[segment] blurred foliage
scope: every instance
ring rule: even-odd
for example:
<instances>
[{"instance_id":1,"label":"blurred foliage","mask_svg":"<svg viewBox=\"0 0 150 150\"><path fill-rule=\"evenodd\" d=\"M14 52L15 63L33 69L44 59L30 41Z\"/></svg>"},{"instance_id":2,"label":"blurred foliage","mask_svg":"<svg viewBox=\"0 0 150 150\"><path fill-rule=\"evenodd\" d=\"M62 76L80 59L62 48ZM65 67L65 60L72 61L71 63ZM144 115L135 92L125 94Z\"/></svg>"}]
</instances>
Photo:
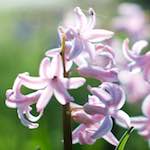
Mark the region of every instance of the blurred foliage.
<instances>
[{"instance_id":1,"label":"blurred foliage","mask_svg":"<svg viewBox=\"0 0 150 150\"><path fill-rule=\"evenodd\" d=\"M49 104L46 108L43 116L39 122L40 125L38 129L31 130L24 127L20 122L16 114L16 110L10 109L5 106L5 91L9 88L11 88L16 77L18 73L26 72L30 72L31 75L38 75L38 67L40 62L43 57L46 50L52 48L57 47L56 38L57 40L57 26L62 18L63 13L61 12L65 10L55 10L55 13L52 9L38 10L34 10L30 9L25 11L16 11L0 13L0 88L0 100L0 150L19 150L17 149L26 150L62 150L62 130L61 107L54 98L53 98ZM107 149L112 150L115 148L102 139L97 141L94 145L81 145L77 144L73 146L73 150L97 150L101 149L105 150ZM143 139L143 138L134 133L127 146L127 149L147 150L147 143ZM87 94L86 85L79 89L74 91L70 91L71 93L79 104L84 104L87 98L88 92ZM109 18L112 14L106 10L106 19L104 13L100 13L106 8L98 9L100 5L96 6L95 2L94 6L98 11L98 18L103 20L104 22L108 22ZM113 131L119 139L121 137L125 130L115 125ZM124 108L132 115L133 111L138 113L137 108L134 104L135 109L133 110L133 105ZM87 84L94 86L100 83L92 79L87 81ZM73 128L77 126L77 124L73 124ZM105 26L109 26L108 24Z\"/></svg>"}]
</instances>

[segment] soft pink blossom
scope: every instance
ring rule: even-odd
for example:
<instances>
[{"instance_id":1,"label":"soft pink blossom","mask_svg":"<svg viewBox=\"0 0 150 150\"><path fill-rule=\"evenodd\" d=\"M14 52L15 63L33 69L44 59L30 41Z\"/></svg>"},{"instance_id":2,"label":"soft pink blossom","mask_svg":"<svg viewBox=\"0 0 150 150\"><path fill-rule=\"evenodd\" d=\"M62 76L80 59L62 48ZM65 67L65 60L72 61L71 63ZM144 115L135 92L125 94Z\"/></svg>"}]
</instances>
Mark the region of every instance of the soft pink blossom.
<instances>
[{"instance_id":1,"label":"soft pink blossom","mask_svg":"<svg viewBox=\"0 0 150 150\"><path fill-rule=\"evenodd\" d=\"M128 60L129 62L130 60L129 68L132 70L136 68L138 68L143 72L144 78L146 81L150 82L150 60L149 62L150 58L150 53L148 52L142 55L143 54L140 54L142 50L145 46L147 46L148 43L145 41L139 41L134 44L131 51L129 48L129 41L130 40L126 39L123 44L123 51L125 56Z\"/></svg>"},{"instance_id":2,"label":"soft pink blossom","mask_svg":"<svg viewBox=\"0 0 150 150\"><path fill-rule=\"evenodd\" d=\"M53 57L51 61L50 60L49 58L44 58L41 63L39 71L39 77L32 77L28 75L19 75L19 79L20 78L23 85L30 89L39 90L43 89L41 90L44 92L42 92L40 97L37 102L36 107L38 112L43 111L43 110L46 106L50 100L53 94L59 102L63 105L73 100L73 97L71 97L67 90L68 89L75 89L79 87L85 83L85 79L80 77L65 78L63 72L64 72L63 69L62 60L60 55L55 55L57 56Z\"/></svg>"},{"instance_id":3,"label":"soft pink blossom","mask_svg":"<svg viewBox=\"0 0 150 150\"><path fill-rule=\"evenodd\" d=\"M150 95L148 95L145 99L142 105L142 111L144 115L145 116L141 116L131 117L131 124L136 130L137 128L138 133L145 138L145 139L150 140Z\"/></svg>"}]
</instances>

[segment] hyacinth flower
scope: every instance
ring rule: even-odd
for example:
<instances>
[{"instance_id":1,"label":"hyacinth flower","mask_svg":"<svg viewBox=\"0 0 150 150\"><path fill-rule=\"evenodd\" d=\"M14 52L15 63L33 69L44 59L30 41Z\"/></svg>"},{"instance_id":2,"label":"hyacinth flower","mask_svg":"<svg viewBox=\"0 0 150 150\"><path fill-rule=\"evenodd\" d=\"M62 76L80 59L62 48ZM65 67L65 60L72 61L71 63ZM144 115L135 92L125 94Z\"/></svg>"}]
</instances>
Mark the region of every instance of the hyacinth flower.
<instances>
[{"instance_id":1,"label":"hyacinth flower","mask_svg":"<svg viewBox=\"0 0 150 150\"><path fill-rule=\"evenodd\" d=\"M149 62L150 58L150 53L148 52L142 55L143 54L140 54L143 48L147 46L148 43L145 41L139 41L134 44L131 51L129 48L129 41L130 40L126 39L123 44L123 51L125 56L128 60L129 62L130 60L129 68L132 70L138 68L143 72L144 79L149 82L150 82L150 60Z\"/></svg>"},{"instance_id":2,"label":"hyacinth flower","mask_svg":"<svg viewBox=\"0 0 150 150\"><path fill-rule=\"evenodd\" d=\"M107 133L111 131L113 125L112 118L111 118L112 116L115 120L120 126L129 128L130 126L130 119L129 117L124 111L120 110L123 106L125 102L125 94L123 90L119 85L107 82L104 82L103 84L98 87L92 87L94 88L89 87L89 91L93 94L92 99L93 99L91 103L91 98L90 101L86 104L84 105L84 109L88 114L95 115L97 114L102 115L104 116L103 121L99 129L94 133L92 137L94 138L98 138L101 137Z\"/></svg>"},{"instance_id":3,"label":"hyacinth flower","mask_svg":"<svg viewBox=\"0 0 150 150\"><path fill-rule=\"evenodd\" d=\"M124 70L120 71L120 72L118 76L120 82L124 89L126 93L128 102L133 103L137 102L141 100L143 100L143 99L150 91L150 87L149 83L144 80L143 77L142 73L140 72L131 72L127 70Z\"/></svg>"},{"instance_id":4,"label":"hyacinth flower","mask_svg":"<svg viewBox=\"0 0 150 150\"><path fill-rule=\"evenodd\" d=\"M150 95L148 95L145 99L142 105L142 111L144 115L145 116L141 116L131 117L131 125L138 131L139 135L143 136L145 139L150 141Z\"/></svg>"},{"instance_id":5,"label":"hyacinth flower","mask_svg":"<svg viewBox=\"0 0 150 150\"><path fill-rule=\"evenodd\" d=\"M75 104L76 105L72 107L72 109L71 113L73 120L81 124L77 127L77 128L73 130L72 134L73 144L79 143L82 144L91 144L95 143L98 138L93 138L93 134L101 127L101 123L103 119L104 116L102 115L92 115L88 114L84 111L82 106ZM112 132L108 132L101 137L99 138L102 138L109 142L111 144L116 146L119 143L115 136L114 136ZM91 102L93 101L93 97L91 96L89 96L89 98Z\"/></svg>"},{"instance_id":6,"label":"hyacinth flower","mask_svg":"<svg viewBox=\"0 0 150 150\"><path fill-rule=\"evenodd\" d=\"M86 52L92 58L94 58L95 54L95 45L92 43L99 42L100 42L110 38L113 36L113 32L101 29L94 29L96 22L96 15L93 9L91 7L88 12L89 14L89 20L79 7L77 7L74 9L74 13L76 17L75 22L76 22L74 26L68 26L66 30L66 34L67 38L68 41L72 41L72 48L70 51L70 53L68 59L70 60L78 56L83 52Z\"/></svg>"},{"instance_id":7,"label":"hyacinth flower","mask_svg":"<svg viewBox=\"0 0 150 150\"><path fill-rule=\"evenodd\" d=\"M79 87L85 83L85 79L80 77L66 78L64 76L63 66L61 57L62 56L58 55L55 57L50 61L50 59L45 57L42 61L40 65L39 73L39 77L32 77L28 75L22 74L19 75L19 77L21 81L24 86L30 89L37 90L42 90L41 96L39 98L36 104L37 111L39 112L43 111L46 106L50 100L53 94L54 94L56 98L60 103L60 104L64 105L69 102L72 101L73 101L73 97L70 96L67 90L68 89L75 89Z\"/></svg>"},{"instance_id":8,"label":"hyacinth flower","mask_svg":"<svg viewBox=\"0 0 150 150\"><path fill-rule=\"evenodd\" d=\"M147 39L149 37L148 32L149 34L149 29L144 12L140 6L141 5L139 5L132 3L123 3L119 5L118 10L119 15L113 19L113 24L114 28L118 31L124 31L129 34L132 38L136 40L143 39Z\"/></svg>"},{"instance_id":9,"label":"hyacinth flower","mask_svg":"<svg viewBox=\"0 0 150 150\"><path fill-rule=\"evenodd\" d=\"M41 95L42 91L42 90L37 91L30 94L25 95L21 93L21 89L22 85L21 79L18 77L17 77L14 83L13 88L6 91L6 105L11 108L17 108L17 110L18 116L22 123L24 125L31 129L39 127L38 126L38 124L33 122L37 122L39 120L43 113L42 110L38 116L33 116L31 113L32 109L31 105L37 103L38 100ZM25 73L21 75L26 75L26 73Z\"/></svg>"},{"instance_id":10,"label":"hyacinth flower","mask_svg":"<svg viewBox=\"0 0 150 150\"><path fill-rule=\"evenodd\" d=\"M115 59L115 55L111 47L105 45L100 44L96 46L96 53L95 58L94 60L89 57L88 56L88 55L80 57L80 56L76 59L79 65L78 66L77 70L82 76L91 77L101 81L117 82L118 80L118 69L116 67Z\"/></svg>"}]
</instances>

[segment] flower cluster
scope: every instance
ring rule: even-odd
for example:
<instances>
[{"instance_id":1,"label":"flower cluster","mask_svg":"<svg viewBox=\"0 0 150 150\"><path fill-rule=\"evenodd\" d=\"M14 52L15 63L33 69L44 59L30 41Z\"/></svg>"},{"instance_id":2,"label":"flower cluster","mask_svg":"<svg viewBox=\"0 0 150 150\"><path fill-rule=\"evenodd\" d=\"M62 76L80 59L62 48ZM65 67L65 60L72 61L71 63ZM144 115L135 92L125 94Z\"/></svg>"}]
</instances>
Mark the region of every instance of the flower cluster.
<instances>
[{"instance_id":1,"label":"flower cluster","mask_svg":"<svg viewBox=\"0 0 150 150\"><path fill-rule=\"evenodd\" d=\"M115 48L107 42L108 38L110 41L114 32L102 29L95 29L96 21L96 14L92 8L88 9L87 17L78 6L74 9L75 19L75 24L62 27L63 26L58 27L59 43L59 47L47 51L40 64L39 71L39 76L33 77L26 72L18 75L15 81L12 89L7 90L6 95L6 105L11 108L17 108L18 116L22 123L29 128L37 128L38 126L37 122L43 114L45 108L51 99L53 95L62 106L70 103L71 119L81 124L72 132L73 143L88 144L93 144L98 138L103 138L113 145L117 145L118 141L112 131L113 125L113 120L120 126L126 128L133 126L140 132L138 133L150 139L150 121L149 104L150 96L147 97L144 102L142 108L145 117L131 117L125 112L121 110L126 101L126 92L132 89L133 91L137 88L131 86L135 84L132 78L136 72L137 68L139 68L140 76L140 80L139 85L144 85L147 92L140 95L144 96L149 92L150 72L150 53L148 52L142 55L140 54L143 48L148 45L146 41L139 41L134 44L131 51L129 48L129 40L124 40L122 48L123 53L126 60L126 64L120 67L117 63L117 53L115 53ZM88 96L88 101L82 106L75 103L77 103L67 90L72 89L76 89L82 86L86 81L85 77L93 78L100 81L102 83L97 87L88 86L88 91L92 94ZM34 92L26 95L21 91L22 87L34 90ZM36 104L36 111L40 114L37 116L32 115L32 105ZM77 71L80 77L70 77L70 72ZM126 76L127 73L132 75Z\"/></svg>"}]
</instances>

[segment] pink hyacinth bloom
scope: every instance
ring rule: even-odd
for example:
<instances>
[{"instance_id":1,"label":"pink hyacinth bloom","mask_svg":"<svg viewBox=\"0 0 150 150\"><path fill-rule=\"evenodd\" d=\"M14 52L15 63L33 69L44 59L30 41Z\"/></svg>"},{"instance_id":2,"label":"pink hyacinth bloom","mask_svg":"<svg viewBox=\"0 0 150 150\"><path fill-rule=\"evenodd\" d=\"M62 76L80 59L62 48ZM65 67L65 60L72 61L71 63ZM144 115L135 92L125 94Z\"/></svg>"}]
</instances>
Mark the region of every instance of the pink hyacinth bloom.
<instances>
[{"instance_id":1,"label":"pink hyacinth bloom","mask_svg":"<svg viewBox=\"0 0 150 150\"><path fill-rule=\"evenodd\" d=\"M67 40L69 41L71 40L73 44L72 43L72 48L69 55L68 59L70 60L73 59L78 56L82 52L86 52L92 58L96 57L95 56L95 47L93 43L97 42L101 42L102 41L110 38L113 36L113 32L101 29L94 29L96 22L96 15L93 9L91 7L88 12L89 12L89 20L78 6L74 9L74 11L76 18L76 22L74 26L68 26L67 31L66 29Z\"/></svg>"},{"instance_id":2,"label":"pink hyacinth bloom","mask_svg":"<svg viewBox=\"0 0 150 150\"><path fill-rule=\"evenodd\" d=\"M82 55L76 58L76 62L77 62L79 67L77 69L78 72L83 76L95 78L101 81L105 81L116 82L118 81L118 70L115 66L115 56L111 47L100 44L96 46L96 53L94 61L93 59L92 59L87 55Z\"/></svg>"},{"instance_id":3,"label":"pink hyacinth bloom","mask_svg":"<svg viewBox=\"0 0 150 150\"><path fill-rule=\"evenodd\" d=\"M6 105L11 108L17 108L17 110L18 116L22 123L24 125L31 129L39 127L38 126L38 124L33 122L37 122L40 118L41 117L43 112L41 111L39 115L37 116L33 116L31 113L32 108L31 105L37 103L38 100L42 92L42 91L39 90L39 91L29 94L25 95L21 93L21 89L22 83L20 78L18 77L17 77L14 83L13 88L6 91ZM25 73L26 74L21 74L23 75L27 74Z\"/></svg>"},{"instance_id":4,"label":"pink hyacinth bloom","mask_svg":"<svg viewBox=\"0 0 150 150\"><path fill-rule=\"evenodd\" d=\"M150 95L148 95L145 99L142 105L142 111L144 115L144 116L131 117L131 124L134 128L138 130L138 133L146 139L150 141Z\"/></svg>"},{"instance_id":5,"label":"pink hyacinth bloom","mask_svg":"<svg viewBox=\"0 0 150 150\"><path fill-rule=\"evenodd\" d=\"M140 6L136 4L132 3L123 3L119 5L118 10L119 16L115 17L113 21L113 25L116 30L119 31L123 31L127 32L130 36L136 40L141 39L145 39L149 37L148 32L149 34L149 29L144 12Z\"/></svg>"},{"instance_id":6,"label":"pink hyacinth bloom","mask_svg":"<svg viewBox=\"0 0 150 150\"><path fill-rule=\"evenodd\" d=\"M139 41L134 44L131 51L129 48L129 41L130 40L126 39L123 44L123 51L125 56L131 63L129 64L129 68L132 70L136 68L138 68L143 72L144 78L146 81L150 82L150 60L149 62L150 58L150 52L148 52L142 55L140 54L142 50L145 46L147 46L148 43L145 41Z\"/></svg>"},{"instance_id":7,"label":"pink hyacinth bloom","mask_svg":"<svg viewBox=\"0 0 150 150\"><path fill-rule=\"evenodd\" d=\"M40 97L37 102L36 107L38 112L43 111L43 110L46 106L50 100L53 94L59 102L63 105L73 100L73 97L70 96L67 90L68 89L75 89L81 86L85 83L85 79L80 77L65 78L64 75L62 60L60 55L55 55L57 56L53 57L51 61L50 60L49 58L44 58L41 63L39 71L39 77L31 77L28 75L19 75L19 79L20 78L23 85L30 89L39 90L43 90Z\"/></svg>"},{"instance_id":8,"label":"pink hyacinth bloom","mask_svg":"<svg viewBox=\"0 0 150 150\"><path fill-rule=\"evenodd\" d=\"M90 98L90 101L86 104L84 106L84 110L91 115L98 114L104 115L103 123L102 124L100 128L94 133L93 137L96 138L101 137L102 135L107 133L111 131L113 125L111 116L112 117L113 117L117 123L118 124L123 127L130 127L130 119L129 117L124 111L120 110L124 104L125 102L125 94L122 88L118 85L112 83L104 82L103 84L98 87L94 87L94 88L89 87L90 92L93 94L92 99L93 97L92 103Z\"/></svg>"},{"instance_id":9,"label":"pink hyacinth bloom","mask_svg":"<svg viewBox=\"0 0 150 150\"><path fill-rule=\"evenodd\" d=\"M128 102L133 103L137 102L141 100L143 100L143 99L150 91L150 87L149 83L144 80L143 77L142 73L140 72L132 72L125 70L124 70L120 72L118 76L119 80L124 88L125 91L127 95L127 98Z\"/></svg>"},{"instance_id":10,"label":"pink hyacinth bloom","mask_svg":"<svg viewBox=\"0 0 150 150\"><path fill-rule=\"evenodd\" d=\"M100 114L101 115L90 115L85 112L84 113L83 107L80 106L79 108L77 105L77 109L73 110L71 114L72 114L72 118L77 122L82 123L73 131L72 136L73 140L73 144L77 143L84 144L93 144L98 138L94 138L93 136L101 126L103 121L104 116ZM105 130L102 138L104 139L113 145L117 146L119 142L118 141L115 136L114 136L112 132L105 133ZM91 97L88 98L92 100L90 101L93 101L93 98ZM103 126L102 128L104 128Z\"/></svg>"}]
</instances>

